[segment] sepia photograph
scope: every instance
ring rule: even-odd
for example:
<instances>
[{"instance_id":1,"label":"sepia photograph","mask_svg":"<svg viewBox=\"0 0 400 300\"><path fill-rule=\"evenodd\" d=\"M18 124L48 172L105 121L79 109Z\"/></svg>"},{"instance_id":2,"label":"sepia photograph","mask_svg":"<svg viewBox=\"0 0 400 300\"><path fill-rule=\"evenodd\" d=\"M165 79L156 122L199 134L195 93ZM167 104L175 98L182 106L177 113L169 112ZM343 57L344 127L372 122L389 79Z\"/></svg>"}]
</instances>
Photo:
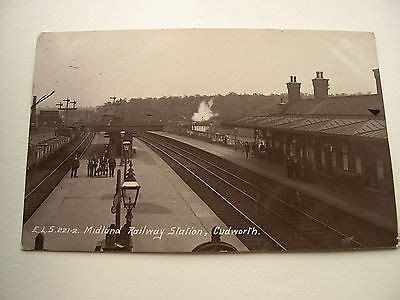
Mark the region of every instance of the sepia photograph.
<instances>
[{"instance_id":1,"label":"sepia photograph","mask_svg":"<svg viewBox=\"0 0 400 300\"><path fill-rule=\"evenodd\" d=\"M360 250L397 247L397 221L391 161L385 117L384 100L374 34L369 32L247 29L169 29L165 30L143 30L42 33L37 39L29 131L22 236L22 249L44 251L195 253L300 252Z\"/></svg>"}]
</instances>

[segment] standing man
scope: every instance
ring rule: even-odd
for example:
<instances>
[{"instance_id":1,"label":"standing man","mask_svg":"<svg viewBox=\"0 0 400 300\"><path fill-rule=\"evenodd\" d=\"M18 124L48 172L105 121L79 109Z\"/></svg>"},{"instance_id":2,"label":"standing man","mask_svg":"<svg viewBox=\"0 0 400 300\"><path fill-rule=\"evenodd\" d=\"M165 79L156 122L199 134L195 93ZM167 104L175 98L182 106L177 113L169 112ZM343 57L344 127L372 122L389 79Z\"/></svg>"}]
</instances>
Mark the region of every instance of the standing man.
<instances>
[{"instance_id":1,"label":"standing man","mask_svg":"<svg viewBox=\"0 0 400 300\"><path fill-rule=\"evenodd\" d=\"M257 145L255 141L253 144L252 142L252 158L255 158L256 156L257 149Z\"/></svg>"},{"instance_id":2,"label":"standing man","mask_svg":"<svg viewBox=\"0 0 400 300\"><path fill-rule=\"evenodd\" d=\"M96 168L95 162L95 158L93 155L91 158L91 166L90 177L94 177L95 176Z\"/></svg>"},{"instance_id":3,"label":"standing man","mask_svg":"<svg viewBox=\"0 0 400 300\"><path fill-rule=\"evenodd\" d=\"M88 158L87 163L87 177L91 177L91 158Z\"/></svg>"},{"instance_id":4,"label":"standing man","mask_svg":"<svg viewBox=\"0 0 400 300\"><path fill-rule=\"evenodd\" d=\"M262 140L259 146L259 149L260 159L265 159L265 156L266 148L263 141Z\"/></svg>"},{"instance_id":5,"label":"standing man","mask_svg":"<svg viewBox=\"0 0 400 300\"><path fill-rule=\"evenodd\" d=\"M96 176L97 175L98 159L96 155L95 154L93 161L93 176Z\"/></svg>"},{"instance_id":6,"label":"standing man","mask_svg":"<svg viewBox=\"0 0 400 300\"><path fill-rule=\"evenodd\" d=\"M250 147L249 143L246 141L245 144L244 148L245 146L245 150L246 158L248 158L249 157Z\"/></svg>"},{"instance_id":7,"label":"standing man","mask_svg":"<svg viewBox=\"0 0 400 300\"><path fill-rule=\"evenodd\" d=\"M106 176L108 175L107 168L107 160L104 155L100 158L100 165L101 171L101 175L106 175Z\"/></svg>"},{"instance_id":8,"label":"standing man","mask_svg":"<svg viewBox=\"0 0 400 300\"><path fill-rule=\"evenodd\" d=\"M111 157L110 158L108 163L109 165L109 177L114 177L114 171L116 166L116 162L115 158Z\"/></svg>"},{"instance_id":9,"label":"standing man","mask_svg":"<svg viewBox=\"0 0 400 300\"><path fill-rule=\"evenodd\" d=\"M74 177L78 177L77 175L77 171L80 165L79 159L77 153L72 160L71 165L71 178Z\"/></svg>"}]
</instances>

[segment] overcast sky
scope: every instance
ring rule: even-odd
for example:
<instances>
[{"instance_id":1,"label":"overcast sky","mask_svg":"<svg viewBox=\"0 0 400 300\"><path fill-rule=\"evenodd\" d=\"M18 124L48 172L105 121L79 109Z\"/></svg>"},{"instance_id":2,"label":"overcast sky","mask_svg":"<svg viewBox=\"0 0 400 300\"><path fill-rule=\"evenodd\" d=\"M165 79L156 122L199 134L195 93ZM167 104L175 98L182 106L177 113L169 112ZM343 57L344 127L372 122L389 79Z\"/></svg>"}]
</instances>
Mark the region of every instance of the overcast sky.
<instances>
[{"instance_id":1,"label":"overcast sky","mask_svg":"<svg viewBox=\"0 0 400 300\"><path fill-rule=\"evenodd\" d=\"M322 31L239 30L189 30L157 30L45 33L38 39L35 67L34 84L34 95L40 96L54 89L56 94L39 106L55 107L55 103L67 97L78 100L78 106L90 106L101 105L113 95L120 97L157 97L173 95L179 95L243 93L261 93L265 94L286 92L286 83L291 75L296 75L301 85L302 92L313 93L311 79L315 77L315 71L323 71L325 77L330 79L330 93L376 92L374 77L371 69L378 67L374 35L369 33Z\"/></svg>"}]
</instances>

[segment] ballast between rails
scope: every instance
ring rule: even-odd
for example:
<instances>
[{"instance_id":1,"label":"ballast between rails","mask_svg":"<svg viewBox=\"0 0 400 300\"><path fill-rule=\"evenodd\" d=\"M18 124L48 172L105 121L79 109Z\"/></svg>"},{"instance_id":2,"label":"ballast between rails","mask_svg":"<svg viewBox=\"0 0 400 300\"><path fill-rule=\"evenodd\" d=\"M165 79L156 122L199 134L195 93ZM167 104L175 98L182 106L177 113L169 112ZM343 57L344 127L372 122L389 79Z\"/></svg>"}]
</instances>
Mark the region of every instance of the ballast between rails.
<instances>
[{"instance_id":1,"label":"ballast between rails","mask_svg":"<svg viewBox=\"0 0 400 300\"><path fill-rule=\"evenodd\" d=\"M220 181L241 194L246 198L250 199L250 201L258 205L262 208L266 209L266 213L274 215L275 219L279 222L283 222L287 228L292 228L290 229L298 232L302 232L298 228L294 227L286 222L283 218L261 205L257 202L253 201L253 198L247 193L243 191L225 179L218 175L214 172L190 158L181 153L177 150L175 150L167 146L163 145L162 146L165 148L183 158L192 164L198 167L211 175L215 177ZM316 243L306 235L303 234L303 238L305 238L311 242ZM188 152L188 154L197 158L199 157ZM293 247L292 244L289 248L286 244L285 248L287 249ZM161 145L159 141L152 141L155 143ZM252 224L256 224L254 220L252 220ZM298 249L298 244L296 248L296 246L292 249ZM269 226L264 223L263 227ZM262 226L258 225L259 229ZM179 149L179 147L174 147ZM289 240L288 242L293 242ZM276 229L276 223L275 226Z\"/></svg>"},{"instance_id":2,"label":"ballast between rails","mask_svg":"<svg viewBox=\"0 0 400 300\"><path fill-rule=\"evenodd\" d=\"M145 138L141 137L140 140L150 145L167 156L176 163L183 168L204 185L219 197L222 199L230 206L249 222L252 224L279 248L283 251L289 251L285 246L269 233L267 232L244 213L238 208L230 201L205 181L191 170L184 165L162 149L156 145L152 142ZM193 162L194 164L198 165L197 163Z\"/></svg>"},{"instance_id":3,"label":"ballast between rails","mask_svg":"<svg viewBox=\"0 0 400 300\"><path fill-rule=\"evenodd\" d=\"M188 151L177 146L169 143L169 146L192 156L194 156L199 160L213 167L246 184L252 188L270 197L284 205L289 208L301 214L307 218L319 224L336 233L344 238L348 238L348 235L345 234L334 228L328 224L299 209L291 205L279 198L269 192L262 189L232 173L203 158L193 154ZM262 206L264 205L255 198L225 180L219 176L215 175L225 182L227 184L235 189L256 203ZM351 241L356 244L362 248L366 248L368 247L355 239ZM199 166L199 164L189 159L193 163Z\"/></svg>"}]
</instances>

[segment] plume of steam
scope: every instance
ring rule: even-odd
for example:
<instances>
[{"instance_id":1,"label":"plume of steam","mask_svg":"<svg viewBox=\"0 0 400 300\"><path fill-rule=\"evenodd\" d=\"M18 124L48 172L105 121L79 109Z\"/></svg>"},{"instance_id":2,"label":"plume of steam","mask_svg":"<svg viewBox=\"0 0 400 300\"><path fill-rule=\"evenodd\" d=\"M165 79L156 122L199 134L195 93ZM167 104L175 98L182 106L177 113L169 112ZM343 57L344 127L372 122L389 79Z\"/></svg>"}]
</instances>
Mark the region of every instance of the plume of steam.
<instances>
[{"instance_id":1,"label":"plume of steam","mask_svg":"<svg viewBox=\"0 0 400 300\"><path fill-rule=\"evenodd\" d=\"M203 121L207 121L212 117L214 117L218 115L218 113L213 112L212 109L213 103L213 99L212 99L208 101L204 100L199 104L198 111L194 113L192 117L192 121L199 122Z\"/></svg>"}]
</instances>

